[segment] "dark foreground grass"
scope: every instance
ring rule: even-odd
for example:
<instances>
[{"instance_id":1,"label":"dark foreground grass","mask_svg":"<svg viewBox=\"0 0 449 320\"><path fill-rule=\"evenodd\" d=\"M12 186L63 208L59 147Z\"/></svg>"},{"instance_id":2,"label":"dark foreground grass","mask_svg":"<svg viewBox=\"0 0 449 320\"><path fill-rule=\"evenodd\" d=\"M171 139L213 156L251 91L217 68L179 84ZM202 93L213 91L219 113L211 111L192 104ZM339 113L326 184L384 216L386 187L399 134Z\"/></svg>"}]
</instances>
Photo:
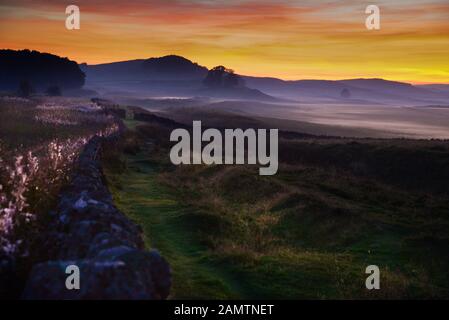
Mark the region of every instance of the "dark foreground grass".
<instances>
[{"instance_id":1,"label":"dark foreground grass","mask_svg":"<svg viewBox=\"0 0 449 320\"><path fill-rule=\"evenodd\" d=\"M75 110L38 110L38 105L48 102L63 105L63 102L47 97L42 97L33 99L10 100L0 99L0 140L6 150L14 150L18 152L29 149L48 146L49 142L54 139L63 140L87 135L100 130L104 128L104 124L98 124L91 122L83 122L87 118L82 112ZM69 119L75 121L82 116L83 121L79 121L76 125L68 125L47 123L37 120L35 116L41 116L46 115L55 120L59 118Z\"/></svg>"},{"instance_id":2,"label":"dark foreground grass","mask_svg":"<svg viewBox=\"0 0 449 320\"><path fill-rule=\"evenodd\" d=\"M308 252L295 253L286 251L264 256L249 256L238 250L231 254L222 255L212 252L201 238L206 227L213 234L213 227L201 213L195 212L193 208L184 206L178 202L167 188L161 185L156 176L158 171L157 164L141 154L127 157L128 167L124 174L115 177L111 172L106 171L111 183L116 203L120 209L127 213L134 221L143 227L147 246L157 248L170 262L174 275L174 284L171 297L178 299L196 299L259 298L326 297L326 291L331 296L338 294L332 286L335 282L334 265L335 261L341 267L349 261L346 256Z\"/></svg>"},{"instance_id":3,"label":"dark foreground grass","mask_svg":"<svg viewBox=\"0 0 449 320\"><path fill-rule=\"evenodd\" d=\"M144 153L136 156L127 156L128 167L124 174L117 176L106 169L106 172L117 206L143 228L147 247L156 247L170 262L174 278L174 283L171 297L179 299L186 298L214 299L237 298L244 296L237 282L233 280L230 273L209 261L207 249L198 238L191 220L194 216L190 209L178 203L166 188L160 185L156 178L158 169L156 164L151 162Z\"/></svg>"},{"instance_id":4,"label":"dark foreground grass","mask_svg":"<svg viewBox=\"0 0 449 320\"><path fill-rule=\"evenodd\" d=\"M448 259L448 207L446 194L426 193L385 183L385 179L351 172L346 168L333 167L308 159L281 163L280 171L275 177L259 177L255 167L237 166L192 166L173 168L167 165L168 150L163 146L168 134L154 127L140 127L133 124L136 134L131 137L133 148L124 148L129 152L121 154L125 170L114 170L110 163L106 165L106 175L119 208L143 227L147 245L159 249L171 264L175 276L171 298L233 298L318 299L425 298L449 298ZM381 271L381 291L369 291L365 289L365 267L373 264L379 266ZM314 145L316 155L324 159L328 149L350 148L340 141L335 144L331 142L322 146ZM389 146L383 150L377 141L373 147L365 146L370 153L381 148L382 157L388 157ZM306 148L295 140L293 147ZM396 155L401 148L392 148ZM419 159L409 158L418 164Z\"/></svg>"}]
</instances>

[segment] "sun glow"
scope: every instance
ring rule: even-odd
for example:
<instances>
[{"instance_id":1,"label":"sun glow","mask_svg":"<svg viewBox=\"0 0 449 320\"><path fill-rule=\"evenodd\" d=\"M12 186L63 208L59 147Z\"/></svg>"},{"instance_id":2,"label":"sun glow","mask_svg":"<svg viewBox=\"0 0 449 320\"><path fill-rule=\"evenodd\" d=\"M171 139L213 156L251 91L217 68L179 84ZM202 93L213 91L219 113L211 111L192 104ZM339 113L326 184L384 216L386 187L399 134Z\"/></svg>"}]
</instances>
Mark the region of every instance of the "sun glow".
<instances>
[{"instance_id":1,"label":"sun glow","mask_svg":"<svg viewBox=\"0 0 449 320\"><path fill-rule=\"evenodd\" d=\"M123 4L116 0L108 1L77 1L81 11L81 29L68 31L65 27L65 6L51 1L6 0L0 4L0 34L3 48L20 49L28 48L69 57L74 60L91 64L175 54L184 56L210 68L217 65L224 65L246 75L278 77L285 79L340 79L366 77L375 77L417 83L449 83L449 3L445 1L378 1L382 14L380 30L366 30L365 25L365 9L368 2L288 1L262 1L258 3L246 1L149 1L131 0Z\"/></svg>"}]
</instances>

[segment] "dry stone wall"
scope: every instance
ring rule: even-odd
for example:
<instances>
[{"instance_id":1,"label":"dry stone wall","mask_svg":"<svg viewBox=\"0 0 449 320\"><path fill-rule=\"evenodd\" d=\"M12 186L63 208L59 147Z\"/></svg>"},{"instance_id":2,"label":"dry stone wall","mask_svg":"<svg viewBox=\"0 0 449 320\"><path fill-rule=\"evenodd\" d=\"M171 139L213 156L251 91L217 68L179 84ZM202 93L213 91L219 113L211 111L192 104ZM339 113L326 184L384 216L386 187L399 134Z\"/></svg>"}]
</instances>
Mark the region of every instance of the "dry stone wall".
<instances>
[{"instance_id":1,"label":"dry stone wall","mask_svg":"<svg viewBox=\"0 0 449 320\"><path fill-rule=\"evenodd\" d=\"M45 246L53 260L35 265L32 269L21 298L28 299L165 299L169 294L171 283L171 274L169 265L158 252L145 250L141 228L130 220L114 206L111 195L106 185L98 156L104 138L94 137L86 146L79 158L72 181L69 186L62 191L58 207L53 216ZM74 264L80 269L80 289L67 290L66 283L66 267Z\"/></svg>"}]
</instances>

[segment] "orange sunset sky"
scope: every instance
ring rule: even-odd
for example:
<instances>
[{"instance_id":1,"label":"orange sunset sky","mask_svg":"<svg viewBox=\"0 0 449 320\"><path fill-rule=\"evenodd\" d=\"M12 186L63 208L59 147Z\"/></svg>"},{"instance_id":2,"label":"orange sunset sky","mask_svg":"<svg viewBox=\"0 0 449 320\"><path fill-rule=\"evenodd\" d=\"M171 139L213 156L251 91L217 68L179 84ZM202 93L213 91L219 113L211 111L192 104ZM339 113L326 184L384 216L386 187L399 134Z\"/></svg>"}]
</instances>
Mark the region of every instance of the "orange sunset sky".
<instances>
[{"instance_id":1,"label":"orange sunset sky","mask_svg":"<svg viewBox=\"0 0 449 320\"><path fill-rule=\"evenodd\" d=\"M449 83L449 0L335 1L290 1L274 0L256 1L234 0L130 0L126 1L102 0L59 1L55 0L0 0L0 36L2 48L19 49L27 48L68 57L73 60L93 64L174 54L178 54L208 67L221 64L233 69L239 74L277 77L285 79L338 79L364 77L375 77L417 83ZM365 28L365 9L368 4L377 4L381 10L381 30L371 32ZM65 7L71 4L79 5L81 12L81 29L70 31L65 28Z\"/></svg>"}]
</instances>

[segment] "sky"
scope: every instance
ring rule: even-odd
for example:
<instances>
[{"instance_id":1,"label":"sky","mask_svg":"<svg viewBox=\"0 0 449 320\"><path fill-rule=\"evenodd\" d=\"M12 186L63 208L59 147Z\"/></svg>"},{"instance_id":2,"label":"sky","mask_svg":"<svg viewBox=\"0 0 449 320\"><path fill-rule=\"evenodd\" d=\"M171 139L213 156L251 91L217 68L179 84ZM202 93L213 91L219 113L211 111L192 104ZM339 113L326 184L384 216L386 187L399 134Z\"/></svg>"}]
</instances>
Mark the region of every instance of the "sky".
<instances>
[{"instance_id":1,"label":"sky","mask_svg":"<svg viewBox=\"0 0 449 320\"><path fill-rule=\"evenodd\" d=\"M344 1L326 0L261 0L257 1L237 0L77 0L0 0L0 47L12 49L32 49L64 56L81 63L93 64L177 54L210 68L217 65L223 65L245 75L276 77L289 80L298 79L322 79L379 78L416 83L449 83L449 0L348 0ZM81 30L67 30L65 26L65 7L71 4L79 5L81 13ZM381 30L368 30L365 26L365 7L370 4L379 5L381 17Z\"/></svg>"}]
</instances>

